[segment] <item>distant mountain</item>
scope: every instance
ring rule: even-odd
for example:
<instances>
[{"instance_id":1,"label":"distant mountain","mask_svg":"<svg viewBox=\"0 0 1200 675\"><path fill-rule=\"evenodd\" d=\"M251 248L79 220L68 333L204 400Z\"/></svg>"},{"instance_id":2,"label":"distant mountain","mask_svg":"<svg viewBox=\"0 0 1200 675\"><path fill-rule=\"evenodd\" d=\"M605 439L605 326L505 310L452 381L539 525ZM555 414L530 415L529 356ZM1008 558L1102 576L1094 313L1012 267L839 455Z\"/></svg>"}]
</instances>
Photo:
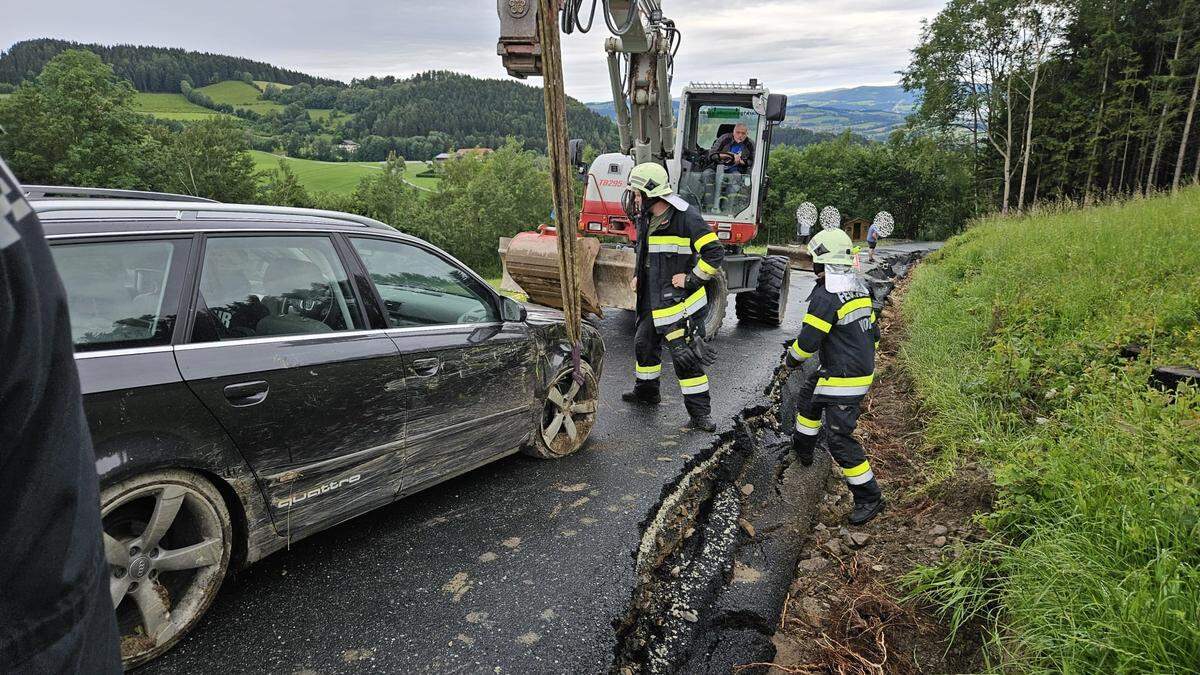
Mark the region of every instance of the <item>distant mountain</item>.
<instances>
[{"instance_id":1,"label":"distant mountain","mask_svg":"<svg viewBox=\"0 0 1200 675\"><path fill-rule=\"evenodd\" d=\"M860 86L856 87L789 95L789 105L805 104L814 107L856 111L877 111L897 113L904 115L912 112L919 100L919 94L915 92L908 92L899 86Z\"/></svg>"},{"instance_id":2,"label":"distant mountain","mask_svg":"<svg viewBox=\"0 0 1200 675\"><path fill-rule=\"evenodd\" d=\"M788 114L783 126L837 134L848 129L876 142L886 140L892 131L904 124L906 116L914 109L919 99L919 93L905 91L899 86L862 86L789 95ZM586 103L592 111L615 120L615 110L612 101ZM678 98L673 105L678 115Z\"/></svg>"}]
</instances>

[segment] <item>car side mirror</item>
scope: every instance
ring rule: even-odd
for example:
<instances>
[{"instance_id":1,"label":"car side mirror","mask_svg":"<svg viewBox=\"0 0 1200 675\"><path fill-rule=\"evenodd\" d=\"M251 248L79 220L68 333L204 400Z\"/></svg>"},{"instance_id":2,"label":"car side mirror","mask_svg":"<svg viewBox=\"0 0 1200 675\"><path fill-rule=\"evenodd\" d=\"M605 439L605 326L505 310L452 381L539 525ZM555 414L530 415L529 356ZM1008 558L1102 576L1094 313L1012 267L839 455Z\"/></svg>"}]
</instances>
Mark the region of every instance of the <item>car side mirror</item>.
<instances>
[{"instance_id":1,"label":"car side mirror","mask_svg":"<svg viewBox=\"0 0 1200 675\"><path fill-rule=\"evenodd\" d=\"M527 309L520 303L507 296L501 296L501 313L502 319L506 322L525 322L527 318Z\"/></svg>"},{"instance_id":2,"label":"car side mirror","mask_svg":"<svg viewBox=\"0 0 1200 675\"><path fill-rule=\"evenodd\" d=\"M767 99L766 112L765 116L768 122L782 122L786 119L787 96L782 94L769 94Z\"/></svg>"}]
</instances>

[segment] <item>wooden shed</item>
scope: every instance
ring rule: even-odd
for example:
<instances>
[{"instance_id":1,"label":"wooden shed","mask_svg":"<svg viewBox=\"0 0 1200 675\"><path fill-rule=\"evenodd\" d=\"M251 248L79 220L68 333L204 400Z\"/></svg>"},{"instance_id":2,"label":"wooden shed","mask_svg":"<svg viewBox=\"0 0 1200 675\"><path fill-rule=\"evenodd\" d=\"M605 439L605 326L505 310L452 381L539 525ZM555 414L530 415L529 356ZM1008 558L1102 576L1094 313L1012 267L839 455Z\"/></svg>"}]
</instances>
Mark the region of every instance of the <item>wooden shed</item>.
<instances>
[{"instance_id":1,"label":"wooden shed","mask_svg":"<svg viewBox=\"0 0 1200 675\"><path fill-rule=\"evenodd\" d=\"M864 219L858 218L848 220L843 224L843 228L850 236L852 240L857 241L865 240L871 222Z\"/></svg>"}]
</instances>

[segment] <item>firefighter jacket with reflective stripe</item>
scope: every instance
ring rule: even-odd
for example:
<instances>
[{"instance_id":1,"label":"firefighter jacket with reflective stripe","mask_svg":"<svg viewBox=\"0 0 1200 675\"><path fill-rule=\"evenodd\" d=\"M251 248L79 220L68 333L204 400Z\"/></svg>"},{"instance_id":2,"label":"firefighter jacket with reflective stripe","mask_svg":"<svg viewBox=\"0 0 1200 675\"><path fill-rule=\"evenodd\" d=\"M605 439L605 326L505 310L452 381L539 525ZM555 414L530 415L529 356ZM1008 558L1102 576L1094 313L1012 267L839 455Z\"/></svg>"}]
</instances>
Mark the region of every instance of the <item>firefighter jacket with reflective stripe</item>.
<instances>
[{"instance_id":1,"label":"firefighter jacket with reflective stripe","mask_svg":"<svg viewBox=\"0 0 1200 675\"><path fill-rule=\"evenodd\" d=\"M879 336L879 329L869 293L863 288L841 293L830 293L820 281L809 296L807 312L799 336L788 348L789 363L796 364L820 352L820 364L814 399L841 399L865 396L873 378L875 351Z\"/></svg>"},{"instance_id":2,"label":"firefighter jacket with reflective stripe","mask_svg":"<svg viewBox=\"0 0 1200 675\"><path fill-rule=\"evenodd\" d=\"M670 340L682 336L686 319L704 308L708 302L703 284L720 270L724 256L724 247L694 206L689 205L685 210L672 206L668 220L653 230L647 225L641 226L637 246L637 270L639 301L639 311L650 310L656 330ZM690 274L697 283L694 288L681 289L672 285L672 277L677 274ZM670 201L674 204L687 204L679 199Z\"/></svg>"}]
</instances>

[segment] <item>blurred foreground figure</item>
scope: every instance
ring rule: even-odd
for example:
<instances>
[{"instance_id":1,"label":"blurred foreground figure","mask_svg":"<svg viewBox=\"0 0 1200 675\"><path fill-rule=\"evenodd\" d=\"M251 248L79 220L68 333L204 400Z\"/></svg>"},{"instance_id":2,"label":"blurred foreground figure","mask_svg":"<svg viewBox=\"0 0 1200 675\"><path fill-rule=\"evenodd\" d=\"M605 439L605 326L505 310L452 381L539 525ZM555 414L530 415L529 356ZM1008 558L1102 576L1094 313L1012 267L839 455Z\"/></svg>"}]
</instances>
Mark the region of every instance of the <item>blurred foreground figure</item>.
<instances>
[{"instance_id":1,"label":"blurred foreground figure","mask_svg":"<svg viewBox=\"0 0 1200 675\"><path fill-rule=\"evenodd\" d=\"M0 548L0 673L121 673L118 637L107 582L110 576L103 552L95 459L83 409L74 358L66 297L39 222L6 165L0 159Z\"/></svg>"}]
</instances>

